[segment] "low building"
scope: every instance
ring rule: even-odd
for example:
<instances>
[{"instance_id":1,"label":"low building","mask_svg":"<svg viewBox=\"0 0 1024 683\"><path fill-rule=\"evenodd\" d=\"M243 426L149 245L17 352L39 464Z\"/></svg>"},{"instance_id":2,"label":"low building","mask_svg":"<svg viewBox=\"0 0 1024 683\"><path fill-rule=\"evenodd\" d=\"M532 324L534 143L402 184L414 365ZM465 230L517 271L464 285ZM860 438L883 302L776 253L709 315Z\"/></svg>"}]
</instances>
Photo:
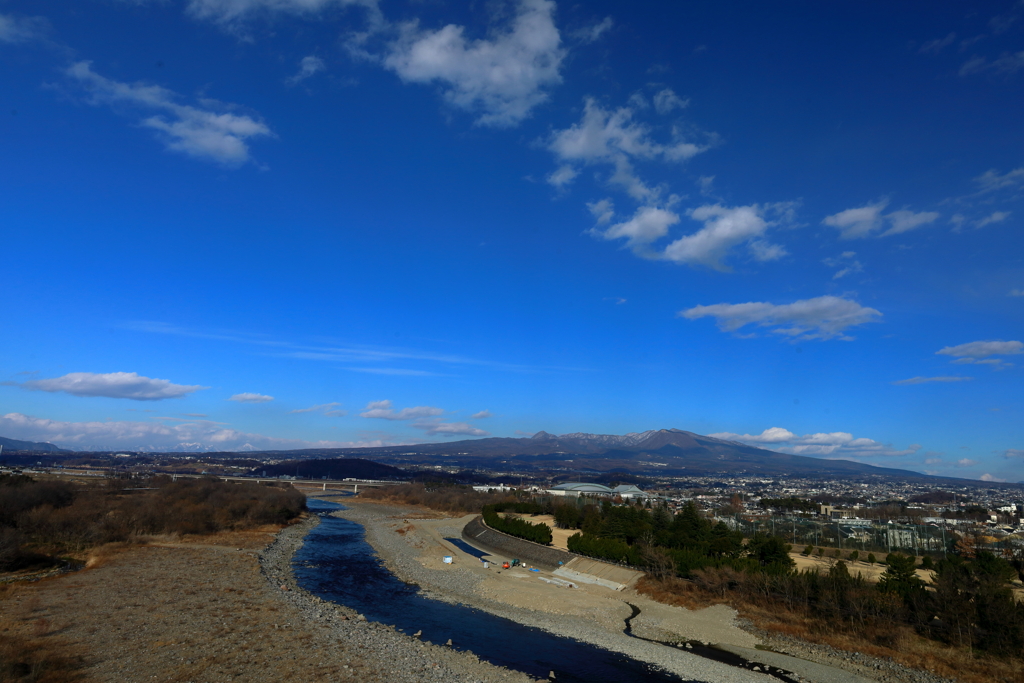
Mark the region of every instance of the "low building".
<instances>
[{"instance_id":1,"label":"low building","mask_svg":"<svg viewBox=\"0 0 1024 683\"><path fill-rule=\"evenodd\" d=\"M613 490L610 488L599 484L580 482L567 482L553 487L547 490L548 495L560 496L577 497L583 495L610 496L614 495Z\"/></svg>"},{"instance_id":2,"label":"low building","mask_svg":"<svg viewBox=\"0 0 1024 683\"><path fill-rule=\"evenodd\" d=\"M641 490L634 485L619 485L612 489L613 495L619 496L623 499L642 498L648 498L649 494Z\"/></svg>"}]
</instances>

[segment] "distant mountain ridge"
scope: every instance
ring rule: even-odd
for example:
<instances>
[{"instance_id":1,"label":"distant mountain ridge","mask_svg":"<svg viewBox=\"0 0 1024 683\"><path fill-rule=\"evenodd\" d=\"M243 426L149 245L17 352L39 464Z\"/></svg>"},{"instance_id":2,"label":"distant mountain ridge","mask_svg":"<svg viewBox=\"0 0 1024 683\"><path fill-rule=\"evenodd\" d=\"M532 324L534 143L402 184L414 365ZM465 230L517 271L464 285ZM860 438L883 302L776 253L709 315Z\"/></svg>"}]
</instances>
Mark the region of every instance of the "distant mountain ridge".
<instances>
[{"instance_id":1,"label":"distant mountain ridge","mask_svg":"<svg viewBox=\"0 0 1024 683\"><path fill-rule=\"evenodd\" d=\"M931 479L928 475L908 470L875 466L847 460L834 460L782 453L674 428L650 430L619 435L576 433L557 435L541 431L527 438L491 437L450 442L353 449L316 449L315 456L336 457L341 454L399 465L443 465L477 469L524 471L555 471L578 472L578 476L615 471L647 476L803 476L819 478L880 476L904 479Z\"/></svg>"},{"instance_id":2,"label":"distant mountain ridge","mask_svg":"<svg viewBox=\"0 0 1024 683\"><path fill-rule=\"evenodd\" d=\"M0 437L0 445L5 450L35 451L54 452L63 452L64 450L53 444L48 442L32 442Z\"/></svg>"}]
</instances>

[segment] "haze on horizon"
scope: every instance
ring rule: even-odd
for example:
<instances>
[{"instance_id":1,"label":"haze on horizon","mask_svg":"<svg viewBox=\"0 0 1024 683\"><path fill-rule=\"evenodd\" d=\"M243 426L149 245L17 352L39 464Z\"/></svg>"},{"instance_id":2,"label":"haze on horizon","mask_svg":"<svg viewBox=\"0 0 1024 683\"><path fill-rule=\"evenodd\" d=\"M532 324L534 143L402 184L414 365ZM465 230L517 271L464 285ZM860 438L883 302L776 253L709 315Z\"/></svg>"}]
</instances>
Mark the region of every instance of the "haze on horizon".
<instances>
[{"instance_id":1,"label":"haze on horizon","mask_svg":"<svg viewBox=\"0 0 1024 683\"><path fill-rule=\"evenodd\" d=\"M9 0L0 7L3 76L4 324L0 339L0 436L82 449L223 450L402 444L546 432L616 434L674 427L776 450L959 477L1019 481L1024 451L1021 367L1024 357L1024 154L1020 107L1024 77L1024 4L1003 0L980 9L949 1L920 7L877 2L841 5L681 3L665 6L513 0L472 5L364 0Z\"/></svg>"}]
</instances>

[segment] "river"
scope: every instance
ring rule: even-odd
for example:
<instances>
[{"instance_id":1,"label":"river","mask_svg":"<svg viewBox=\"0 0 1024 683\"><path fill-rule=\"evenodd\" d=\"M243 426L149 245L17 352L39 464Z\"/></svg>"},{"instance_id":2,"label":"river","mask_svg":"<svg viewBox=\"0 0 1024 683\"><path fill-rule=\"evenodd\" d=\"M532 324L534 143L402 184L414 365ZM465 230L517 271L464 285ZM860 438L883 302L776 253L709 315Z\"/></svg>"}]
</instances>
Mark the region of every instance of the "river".
<instances>
[{"instance_id":1,"label":"river","mask_svg":"<svg viewBox=\"0 0 1024 683\"><path fill-rule=\"evenodd\" d=\"M631 658L571 639L562 637L469 607L430 599L421 594L418 587L403 583L385 567L366 541L363 527L355 522L331 516L322 516L321 523L310 531L303 546L293 558L293 568L299 585L317 596L355 609L369 620L388 624L410 635L422 629L422 640L445 644L450 638L454 648L471 651L483 660L545 679L553 670L556 681L585 681L589 683L612 683L639 681L655 683L685 681L680 677ZM308 503L311 512L322 513L345 508L339 504L309 498Z\"/></svg>"}]
</instances>

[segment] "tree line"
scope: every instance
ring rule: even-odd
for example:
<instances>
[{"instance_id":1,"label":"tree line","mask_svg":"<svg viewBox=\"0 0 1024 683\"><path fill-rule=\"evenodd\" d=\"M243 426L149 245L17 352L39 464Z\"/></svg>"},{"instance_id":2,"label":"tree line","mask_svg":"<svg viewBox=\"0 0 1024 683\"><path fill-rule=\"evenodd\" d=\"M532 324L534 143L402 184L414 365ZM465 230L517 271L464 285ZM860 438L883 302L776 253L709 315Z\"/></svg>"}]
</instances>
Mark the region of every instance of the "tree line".
<instances>
[{"instance_id":1,"label":"tree line","mask_svg":"<svg viewBox=\"0 0 1024 683\"><path fill-rule=\"evenodd\" d=\"M0 478L0 571L10 571L51 562L56 557L78 552L106 543L132 541L144 536L162 534L207 534L223 530L250 528L267 524L282 524L298 516L305 508L305 495L286 484L229 483L213 479L183 479L176 481L167 476L127 480L113 479L97 484L74 484L66 481L36 480L26 475L2 474Z\"/></svg>"}]
</instances>

